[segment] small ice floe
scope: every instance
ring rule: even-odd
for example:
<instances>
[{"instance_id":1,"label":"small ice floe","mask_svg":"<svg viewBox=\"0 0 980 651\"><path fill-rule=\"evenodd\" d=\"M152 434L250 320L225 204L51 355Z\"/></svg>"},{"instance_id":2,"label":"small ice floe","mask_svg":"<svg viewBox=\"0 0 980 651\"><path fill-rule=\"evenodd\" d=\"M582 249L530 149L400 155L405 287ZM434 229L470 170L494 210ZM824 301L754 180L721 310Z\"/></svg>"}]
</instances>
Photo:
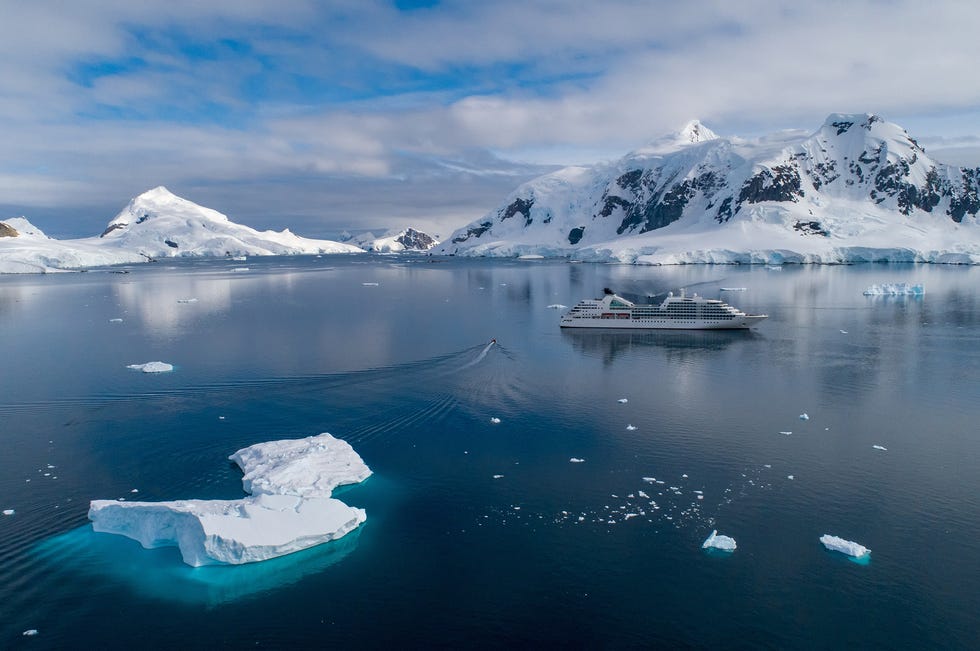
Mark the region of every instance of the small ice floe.
<instances>
[{"instance_id":1,"label":"small ice floe","mask_svg":"<svg viewBox=\"0 0 980 651\"><path fill-rule=\"evenodd\" d=\"M800 414L799 419L805 421L809 420L810 417L809 417L807 413L803 412L805 413Z\"/></svg>"},{"instance_id":2,"label":"small ice floe","mask_svg":"<svg viewBox=\"0 0 980 651\"><path fill-rule=\"evenodd\" d=\"M848 334L848 331L841 329L838 331L842 334Z\"/></svg>"},{"instance_id":3,"label":"small ice floe","mask_svg":"<svg viewBox=\"0 0 980 651\"><path fill-rule=\"evenodd\" d=\"M139 490L135 488L130 491L130 492L135 494L136 493L140 492L139 491Z\"/></svg>"},{"instance_id":4,"label":"small ice floe","mask_svg":"<svg viewBox=\"0 0 980 651\"><path fill-rule=\"evenodd\" d=\"M159 361L155 361L153 362L149 362L142 364L132 364L127 366L127 368L141 371L145 373L154 373L171 372L174 368L172 364Z\"/></svg>"},{"instance_id":5,"label":"small ice floe","mask_svg":"<svg viewBox=\"0 0 980 651\"><path fill-rule=\"evenodd\" d=\"M504 475L500 474L496 474L491 478L495 479L499 479L504 477Z\"/></svg>"},{"instance_id":6,"label":"small ice floe","mask_svg":"<svg viewBox=\"0 0 980 651\"><path fill-rule=\"evenodd\" d=\"M39 630L35 629L27 629L29 630L25 630L22 634L24 636L34 636L38 635Z\"/></svg>"},{"instance_id":7,"label":"small ice floe","mask_svg":"<svg viewBox=\"0 0 980 651\"><path fill-rule=\"evenodd\" d=\"M362 286L379 286L379 283L377 282L364 282L363 281Z\"/></svg>"},{"instance_id":8,"label":"small ice floe","mask_svg":"<svg viewBox=\"0 0 980 651\"><path fill-rule=\"evenodd\" d=\"M14 509L6 509L2 511L3 515L8 516L16 514Z\"/></svg>"},{"instance_id":9,"label":"small ice floe","mask_svg":"<svg viewBox=\"0 0 980 651\"><path fill-rule=\"evenodd\" d=\"M792 431L781 431L778 433L788 436L792 434Z\"/></svg>"},{"instance_id":10,"label":"small ice floe","mask_svg":"<svg viewBox=\"0 0 980 651\"><path fill-rule=\"evenodd\" d=\"M492 417L491 416L490 421L492 424L498 424L501 422L500 418L496 417Z\"/></svg>"},{"instance_id":11,"label":"small ice floe","mask_svg":"<svg viewBox=\"0 0 980 651\"><path fill-rule=\"evenodd\" d=\"M711 548L729 552L734 552L737 546L736 541L731 537L717 534L717 530L712 530L711 534L707 538L702 545L702 548L707 549Z\"/></svg>"},{"instance_id":12,"label":"small ice floe","mask_svg":"<svg viewBox=\"0 0 980 651\"><path fill-rule=\"evenodd\" d=\"M872 446L873 448L874 449L883 451L887 451L887 448L883 446L876 444Z\"/></svg>"},{"instance_id":13,"label":"small ice floe","mask_svg":"<svg viewBox=\"0 0 980 651\"><path fill-rule=\"evenodd\" d=\"M686 474L682 474L681 478L688 478L688 475Z\"/></svg>"},{"instance_id":14,"label":"small ice floe","mask_svg":"<svg viewBox=\"0 0 980 651\"><path fill-rule=\"evenodd\" d=\"M721 286L720 291L746 291L746 287L722 287Z\"/></svg>"},{"instance_id":15,"label":"small ice floe","mask_svg":"<svg viewBox=\"0 0 980 651\"><path fill-rule=\"evenodd\" d=\"M182 304L190 304L197 303L199 299L195 298L189 298L185 299L177 299L177 303Z\"/></svg>"},{"instance_id":16,"label":"small ice floe","mask_svg":"<svg viewBox=\"0 0 980 651\"><path fill-rule=\"evenodd\" d=\"M657 482L657 479L653 477L643 477L642 480L647 483L653 484Z\"/></svg>"},{"instance_id":17,"label":"small ice floe","mask_svg":"<svg viewBox=\"0 0 980 651\"><path fill-rule=\"evenodd\" d=\"M867 556L871 550L855 542L846 540L836 536L826 534L820 537L820 542L824 545L826 549L839 552L855 558L861 558Z\"/></svg>"},{"instance_id":18,"label":"small ice floe","mask_svg":"<svg viewBox=\"0 0 980 651\"><path fill-rule=\"evenodd\" d=\"M250 268L246 267L239 267L231 269L232 272L248 272Z\"/></svg>"},{"instance_id":19,"label":"small ice floe","mask_svg":"<svg viewBox=\"0 0 980 651\"><path fill-rule=\"evenodd\" d=\"M616 402L623 404L624 404L628 403L628 399L626 398L621 398Z\"/></svg>"},{"instance_id":20,"label":"small ice floe","mask_svg":"<svg viewBox=\"0 0 980 651\"><path fill-rule=\"evenodd\" d=\"M113 318L108 320L111 323L119 323L123 322L123 319L121 318Z\"/></svg>"},{"instance_id":21,"label":"small ice floe","mask_svg":"<svg viewBox=\"0 0 980 651\"><path fill-rule=\"evenodd\" d=\"M626 426L626 430L629 431L633 431L637 429L637 427L631 424L629 424Z\"/></svg>"},{"instance_id":22,"label":"small ice floe","mask_svg":"<svg viewBox=\"0 0 980 651\"><path fill-rule=\"evenodd\" d=\"M791 474L792 475L787 475L787 479L790 480L794 480L795 478L795 476Z\"/></svg>"},{"instance_id":23,"label":"small ice floe","mask_svg":"<svg viewBox=\"0 0 980 651\"><path fill-rule=\"evenodd\" d=\"M906 295L919 296L924 295L924 289L922 284L896 283L885 283L881 284L875 284L868 287L863 293L867 296L896 295Z\"/></svg>"},{"instance_id":24,"label":"small ice floe","mask_svg":"<svg viewBox=\"0 0 980 651\"><path fill-rule=\"evenodd\" d=\"M562 304L550 304L552 305L547 305L548 309L563 309L567 308L567 306Z\"/></svg>"},{"instance_id":25,"label":"small ice floe","mask_svg":"<svg viewBox=\"0 0 980 651\"><path fill-rule=\"evenodd\" d=\"M570 464L571 463L583 463L585 460L581 458L577 458L573 457L569 459Z\"/></svg>"}]
</instances>

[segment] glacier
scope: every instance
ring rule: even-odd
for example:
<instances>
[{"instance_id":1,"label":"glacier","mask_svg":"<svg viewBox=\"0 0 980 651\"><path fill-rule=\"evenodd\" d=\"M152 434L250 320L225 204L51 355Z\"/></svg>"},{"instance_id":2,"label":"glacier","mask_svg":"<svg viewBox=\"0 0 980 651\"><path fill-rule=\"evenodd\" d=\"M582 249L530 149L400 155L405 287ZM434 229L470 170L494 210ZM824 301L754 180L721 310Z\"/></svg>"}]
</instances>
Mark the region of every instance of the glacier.
<instances>
[{"instance_id":1,"label":"glacier","mask_svg":"<svg viewBox=\"0 0 980 651\"><path fill-rule=\"evenodd\" d=\"M348 505L330 496L337 486L360 483L371 475L371 471L349 444L326 433L301 439L265 442L241 449L229 457L243 470L243 487L250 496L231 500L206 500L192 499L158 502L136 502L113 500L91 500L88 515L94 531L122 535L138 541L146 548L177 546L186 565L194 566L258 562L291 553L340 538L367 520L365 510Z\"/></svg>"}]
</instances>

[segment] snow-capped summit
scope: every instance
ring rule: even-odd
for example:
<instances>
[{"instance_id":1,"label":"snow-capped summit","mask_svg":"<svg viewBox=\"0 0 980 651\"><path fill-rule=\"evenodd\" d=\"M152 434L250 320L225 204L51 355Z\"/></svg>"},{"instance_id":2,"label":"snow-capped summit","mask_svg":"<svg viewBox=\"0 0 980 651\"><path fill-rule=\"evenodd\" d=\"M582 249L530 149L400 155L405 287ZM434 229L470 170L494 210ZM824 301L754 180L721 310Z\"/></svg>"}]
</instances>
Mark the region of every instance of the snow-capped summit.
<instances>
[{"instance_id":1,"label":"snow-capped summit","mask_svg":"<svg viewBox=\"0 0 980 651\"><path fill-rule=\"evenodd\" d=\"M217 211L203 207L173 194L165 186L158 186L133 198L127 206L114 218L110 221L107 227L100 237L105 237L115 231L121 230L131 225L143 224L151 219L157 219L161 217L174 217L186 219L197 219L225 224L229 223L228 217Z\"/></svg>"},{"instance_id":2,"label":"snow-capped summit","mask_svg":"<svg viewBox=\"0 0 980 651\"><path fill-rule=\"evenodd\" d=\"M717 139L718 137L713 131L704 125L699 120L695 119L688 122L678 131L656 138L634 152L634 154L647 155L670 153L687 146Z\"/></svg>"},{"instance_id":3,"label":"snow-capped summit","mask_svg":"<svg viewBox=\"0 0 980 651\"><path fill-rule=\"evenodd\" d=\"M438 241L428 234L410 227L399 231L390 231L378 238L372 233L366 233L347 240L367 251L386 253L409 251L427 251L437 245Z\"/></svg>"},{"instance_id":4,"label":"snow-capped summit","mask_svg":"<svg viewBox=\"0 0 980 651\"><path fill-rule=\"evenodd\" d=\"M905 130L872 114L831 114L820 128L808 135L787 132L753 140L719 138L695 121L680 133L659 139L611 163L563 169L523 184L494 211L451 234L437 251L450 254L515 256L528 254L569 255L588 260L652 263L716 262L839 262L875 260L980 263L980 169L964 169L934 162Z\"/></svg>"}]
</instances>

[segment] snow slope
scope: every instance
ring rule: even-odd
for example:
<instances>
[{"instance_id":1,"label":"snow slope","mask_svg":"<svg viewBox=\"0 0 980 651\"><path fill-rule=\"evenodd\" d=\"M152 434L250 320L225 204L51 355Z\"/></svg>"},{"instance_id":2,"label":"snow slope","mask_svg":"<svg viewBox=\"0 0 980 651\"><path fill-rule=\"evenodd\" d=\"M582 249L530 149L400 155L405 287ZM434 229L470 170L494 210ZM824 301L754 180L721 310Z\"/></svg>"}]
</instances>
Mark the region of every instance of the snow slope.
<instances>
[{"instance_id":1,"label":"snow slope","mask_svg":"<svg viewBox=\"0 0 980 651\"><path fill-rule=\"evenodd\" d=\"M233 222L223 214L179 197L160 186L137 196L111 221L100 236L70 240L55 240L47 237L38 229L22 218L4 221L19 234L11 237L0 237L0 273L36 273L116 264L137 263L165 257L318 254L363 252L359 247L327 240L306 239L293 234L287 229L280 232L256 230Z\"/></svg>"},{"instance_id":2,"label":"snow slope","mask_svg":"<svg viewBox=\"0 0 980 651\"><path fill-rule=\"evenodd\" d=\"M872 114L832 114L814 134L784 132L753 140L720 138L695 121L678 133L656 140L612 163L566 168L523 184L494 211L451 234L435 252L460 255L515 256L531 254L570 256L581 260L660 264L701 263L830 263L872 261L903 261L980 264L980 169L965 169L934 162L905 130Z\"/></svg>"}]
</instances>

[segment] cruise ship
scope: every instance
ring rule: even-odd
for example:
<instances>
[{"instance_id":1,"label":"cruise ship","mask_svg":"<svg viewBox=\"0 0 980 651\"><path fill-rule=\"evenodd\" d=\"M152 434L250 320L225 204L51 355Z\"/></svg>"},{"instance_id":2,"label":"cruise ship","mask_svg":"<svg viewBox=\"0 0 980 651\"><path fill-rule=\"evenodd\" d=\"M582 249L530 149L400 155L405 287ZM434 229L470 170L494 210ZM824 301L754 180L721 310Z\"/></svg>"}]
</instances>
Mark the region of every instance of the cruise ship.
<instances>
[{"instance_id":1,"label":"cruise ship","mask_svg":"<svg viewBox=\"0 0 980 651\"><path fill-rule=\"evenodd\" d=\"M607 287L602 298L583 300L562 316L560 324L562 328L661 329L747 329L764 319L768 315L749 315L720 300L703 298L695 294L687 297L682 289L677 297L671 292L661 305L636 304L617 295Z\"/></svg>"}]
</instances>

